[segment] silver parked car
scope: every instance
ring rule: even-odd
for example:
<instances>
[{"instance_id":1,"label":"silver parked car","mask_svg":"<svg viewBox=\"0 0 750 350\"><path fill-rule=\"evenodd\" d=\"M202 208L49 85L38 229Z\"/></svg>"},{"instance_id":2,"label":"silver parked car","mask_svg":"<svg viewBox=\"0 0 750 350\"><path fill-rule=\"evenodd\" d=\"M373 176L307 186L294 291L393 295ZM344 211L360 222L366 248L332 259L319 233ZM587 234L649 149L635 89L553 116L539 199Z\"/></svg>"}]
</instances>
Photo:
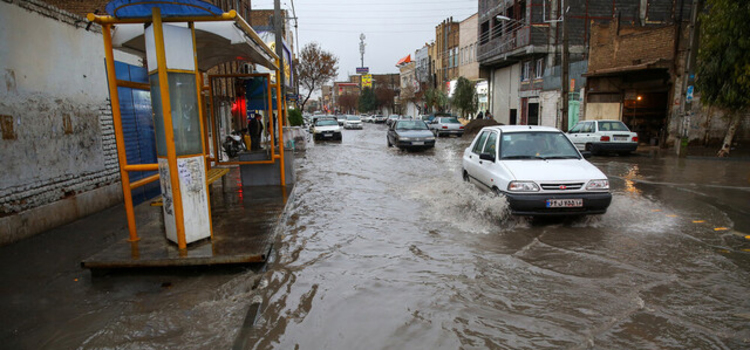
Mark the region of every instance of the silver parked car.
<instances>
[{"instance_id":1,"label":"silver parked car","mask_svg":"<svg viewBox=\"0 0 750 350\"><path fill-rule=\"evenodd\" d=\"M460 123L456 117L435 117L432 121L428 123L429 128L439 137L445 135L453 135L462 136L464 132L464 125Z\"/></svg>"}]
</instances>

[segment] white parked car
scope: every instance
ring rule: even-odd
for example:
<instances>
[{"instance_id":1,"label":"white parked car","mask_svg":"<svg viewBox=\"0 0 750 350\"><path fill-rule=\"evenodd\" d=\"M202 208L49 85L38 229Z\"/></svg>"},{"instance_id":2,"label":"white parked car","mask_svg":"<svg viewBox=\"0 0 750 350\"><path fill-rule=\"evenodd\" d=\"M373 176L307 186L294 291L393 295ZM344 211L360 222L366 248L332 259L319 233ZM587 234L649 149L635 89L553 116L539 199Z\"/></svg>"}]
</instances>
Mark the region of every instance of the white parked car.
<instances>
[{"instance_id":1,"label":"white parked car","mask_svg":"<svg viewBox=\"0 0 750 350\"><path fill-rule=\"evenodd\" d=\"M360 118L363 123L366 122L373 123L374 121L374 115L360 115Z\"/></svg>"},{"instance_id":2,"label":"white parked car","mask_svg":"<svg viewBox=\"0 0 750 350\"><path fill-rule=\"evenodd\" d=\"M605 213L612 199L607 176L595 166L588 162L585 158L590 156L590 152L579 152L563 132L555 128L539 126L490 126L482 129L463 153L463 178L506 197L511 213L517 215L580 215Z\"/></svg>"},{"instance_id":3,"label":"white parked car","mask_svg":"<svg viewBox=\"0 0 750 350\"><path fill-rule=\"evenodd\" d=\"M456 118L458 117L435 117L432 121L428 123L429 128L439 137L445 135L453 135L462 136L464 132L464 125Z\"/></svg>"},{"instance_id":4,"label":"white parked car","mask_svg":"<svg viewBox=\"0 0 750 350\"><path fill-rule=\"evenodd\" d=\"M568 131L568 136L574 144L580 150L585 150L595 154L610 152L616 152L622 155L626 155L636 150L638 146L638 137L636 133L629 130L625 124L617 120L592 120L590 121L581 121Z\"/></svg>"},{"instance_id":5,"label":"white parked car","mask_svg":"<svg viewBox=\"0 0 750 350\"><path fill-rule=\"evenodd\" d=\"M335 117L321 117L317 118L312 127L313 139L316 140L342 140L342 134L341 129Z\"/></svg>"},{"instance_id":6,"label":"white parked car","mask_svg":"<svg viewBox=\"0 0 750 350\"><path fill-rule=\"evenodd\" d=\"M362 121L360 117L353 115L347 115L344 124L344 128L347 129L361 129L363 128L362 123Z\"/></svg>"}]
</instances>

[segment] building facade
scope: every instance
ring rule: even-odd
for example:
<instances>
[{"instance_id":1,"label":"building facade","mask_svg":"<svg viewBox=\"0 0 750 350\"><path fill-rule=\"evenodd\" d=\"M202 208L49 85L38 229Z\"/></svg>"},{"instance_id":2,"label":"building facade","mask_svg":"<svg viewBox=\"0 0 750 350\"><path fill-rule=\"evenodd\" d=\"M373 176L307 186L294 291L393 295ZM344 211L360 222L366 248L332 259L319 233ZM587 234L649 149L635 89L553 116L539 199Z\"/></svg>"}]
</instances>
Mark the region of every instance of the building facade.
<instances>
[{"instance_id":1,"label":"building facade","mask_svg":"<svg viewBox=\"0 0 750 350\"><path fill-rule=\"evenodd\" d=\"M458 78L458 58L459 36L460 26L458 22L453 21L452 17L440 23L436 28L436 36L435 40L436 52L436 86L440 87L446 94L450 89L450 82Z\"/></svg>"}]
</instances>

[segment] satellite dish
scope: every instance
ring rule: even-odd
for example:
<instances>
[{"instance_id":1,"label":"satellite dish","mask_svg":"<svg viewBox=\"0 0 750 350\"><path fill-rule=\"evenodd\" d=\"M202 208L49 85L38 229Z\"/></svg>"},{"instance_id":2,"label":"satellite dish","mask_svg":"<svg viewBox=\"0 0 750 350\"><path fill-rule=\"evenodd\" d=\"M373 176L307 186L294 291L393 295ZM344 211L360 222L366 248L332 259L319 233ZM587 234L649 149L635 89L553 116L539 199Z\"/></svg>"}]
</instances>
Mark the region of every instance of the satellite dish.
<instances>
[{"instance_id":1,"label":"satellite dish","mask_svg":"<svg viewBox=\"0 0 750 350\"><path fill-rule=\"evenodd\" d=\"M363 41L363 39L364 41L366 37L365 36L362 32L359 38Z\"/></svg>"}]
</instances>

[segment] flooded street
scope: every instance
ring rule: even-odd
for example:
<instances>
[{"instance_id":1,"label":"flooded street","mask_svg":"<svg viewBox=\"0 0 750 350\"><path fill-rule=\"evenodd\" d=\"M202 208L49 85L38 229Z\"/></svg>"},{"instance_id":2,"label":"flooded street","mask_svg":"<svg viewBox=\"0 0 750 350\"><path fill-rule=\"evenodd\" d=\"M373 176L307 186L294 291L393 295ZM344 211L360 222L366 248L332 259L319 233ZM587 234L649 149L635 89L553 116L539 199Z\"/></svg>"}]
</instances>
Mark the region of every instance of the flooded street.
<instances>
[{"instance_id":1,"label":"flooded street","mask_svg":"<svg viewBox=\"0 0 750 350\"><path fill-rule=\"evenodd\" d=\"M575 220L551 221L507 217L504 201L461 181L461 154L470 140L442 137L434 150L412 153L386 147L385 126L368 124L363 131L346 131L341 143L314 143L299 162L296 193L272 262L260 281L259 293L265 298L257 322L242 343L246 349L487 349L743 349L750 346L750 256L740 232L748 230L748 173L722 173L724 162L693 160L667 160L645 156L592 158L611 179L615 199L606 215Z\"/></svg>"},{"instance_id":2,"label":"flooded street","mask_svg":"<svg viewBox=\"0 0 750 350\"><path fill-rule=\"evenodd\" d=\"M591 159L610 177L614 198L607 215L567 220L536 220L507 216L505 201L461 180L461 155L469 139L440 138L435 149L424 152L405 152L386 147L385 126L366 124L363 130L345 130L342 142L308 143L307 151L296 156L297 182L268 264L251 268L136 271L95 277L79 266L81 260L122 239L126 226L122 207L113 207L95 216L0 249L0 279L0 340L7 349L596 349L746 349L750 347L750 240L743 238L750 233L750 164L743 162L658 157L643 153L627 157L595 157ZM212 195L215 204L238 197L238 172ZM137 208L138 220L159 226L158 212L146 204ZM257 196L253 189L244 188L244 196Z\"/></svg>"}]
</instances>

